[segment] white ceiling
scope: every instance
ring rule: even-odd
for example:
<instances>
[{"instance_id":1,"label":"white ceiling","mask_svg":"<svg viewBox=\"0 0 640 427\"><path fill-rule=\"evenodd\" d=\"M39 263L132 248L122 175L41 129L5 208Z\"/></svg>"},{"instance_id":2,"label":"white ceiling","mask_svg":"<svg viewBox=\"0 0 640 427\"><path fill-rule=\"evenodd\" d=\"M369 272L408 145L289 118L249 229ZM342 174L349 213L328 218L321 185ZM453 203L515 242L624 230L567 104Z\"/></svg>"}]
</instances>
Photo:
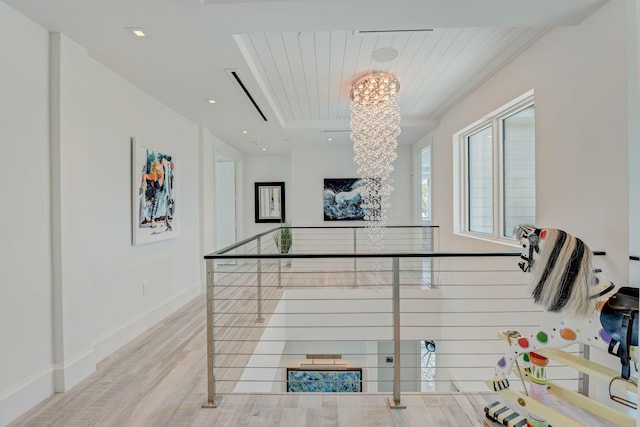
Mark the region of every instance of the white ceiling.
<instances>
[{"instance_id":1,"label":"white ceiling","mask_svg":"<svg viewBox=\"0 0 640 427\"><path fill-rule=\"evenodd\" d=\"M49 30L63 33L87 49L91 56L189 119L210 129L215 135L245 152L284 152L297 143L349 144L350 84L368 71L391 71L400 81L401 144L413 143L433 127L448 108L554 26L577 24L607 0L268 0L2 0ZM378 62L371 57L374 50L392 46L400 55L390 62ZM232 75L232 71L239 76L268 121L263 120ZM151 37L144 39L134 38L125 27L142 27ZM214 98L217 104L206 103L207 98ZM377 33L360 33L372 30L384 30Z\"/></svg>"}]
</instances>

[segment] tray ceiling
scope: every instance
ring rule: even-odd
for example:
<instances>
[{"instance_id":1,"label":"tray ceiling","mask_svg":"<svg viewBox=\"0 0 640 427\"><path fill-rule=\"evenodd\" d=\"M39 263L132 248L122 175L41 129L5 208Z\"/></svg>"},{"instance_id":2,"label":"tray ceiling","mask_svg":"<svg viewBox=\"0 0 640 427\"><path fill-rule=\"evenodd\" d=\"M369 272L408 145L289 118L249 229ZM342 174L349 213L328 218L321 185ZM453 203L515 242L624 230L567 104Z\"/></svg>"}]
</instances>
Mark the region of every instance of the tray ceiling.
<instances>
[{"instance_id":1,"label":"tray ceiling","mask_svg":"<svg viewBox=\"0 0 640 427\"><path fill-rule=\"evenodd\" d=\"M285 152L298 143L326 143L330 136L334 143L349 144L349 89L352 82L368 71L391 71L400 78L401 132L399 144L414 143L436 124L445 111L552 28L575 25L603 4L606 0L322 0L54 0L1 0L48 30L61 33L86 49L90 56L190 120L211 130L214 135L245 152ZM394 48L399 55L390 62L378 62L372 54L379 48ZM139 41L126 31L126 27L142 27L151 36ZM241 78L245 88L239 86L231 71ZM362 34L366 30L397 31ZM261 109L267 122L256 112L255 104ZM209 98L216 99L215 105L204 101ZM246 97L248 92L255 105Z\"/></svg>"}]
</instances>

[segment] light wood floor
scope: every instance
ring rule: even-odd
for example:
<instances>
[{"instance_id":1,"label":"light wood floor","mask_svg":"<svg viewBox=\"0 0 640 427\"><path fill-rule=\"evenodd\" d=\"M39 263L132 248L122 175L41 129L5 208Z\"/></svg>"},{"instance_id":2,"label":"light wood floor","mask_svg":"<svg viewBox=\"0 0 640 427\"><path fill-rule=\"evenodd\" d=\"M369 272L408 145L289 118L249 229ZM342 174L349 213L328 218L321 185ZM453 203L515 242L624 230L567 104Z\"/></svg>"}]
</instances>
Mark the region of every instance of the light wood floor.
<instances>
[{"instance_id":1,"label":"light wood floor","mask_svg":"<svg viewBox=\"0 0 640 427\"><path fill-rule=\"evenodd\" d=\"M388 394L359 394L355 395L315 394L225 395L217 409L204 409L200 407L206 400L205 298L198 297L117 351L99 364L95 373L68 392L55 394L15 421L10 426L212 426L220 427L259 426L307 427L326 426L368 427L373 426L482 426L485 422L483 409L486 404L500 399L493 393L451 394L403 394L402 400L407 409L390 409L387 403ZM590 427L611 425L573 407L565 407L562 411Z\"/></svg>"}]
</instances>

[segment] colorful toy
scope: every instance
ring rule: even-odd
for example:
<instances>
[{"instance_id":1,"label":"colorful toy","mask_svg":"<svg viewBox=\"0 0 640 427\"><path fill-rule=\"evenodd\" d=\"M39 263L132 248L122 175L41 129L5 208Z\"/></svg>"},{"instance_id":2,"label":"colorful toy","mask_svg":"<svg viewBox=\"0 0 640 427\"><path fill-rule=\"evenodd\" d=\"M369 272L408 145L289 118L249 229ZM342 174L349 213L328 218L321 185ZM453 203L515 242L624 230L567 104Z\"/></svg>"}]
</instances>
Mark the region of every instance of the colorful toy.
<instances>
[{"instance_id":1,"label":"colorful toy","mask_svg":"<svg viewBox=\"0 0 640 427\"><path fill-rule=\"evenodd\" d=\"M523 271L532 273L530 284L532 295L536 303L541 304L545 309L542 325L533 334L516 338L507 352L497 363L492 380L495 392L510 387L506 376L511 372L515 361L523 355L525 362L529 362L529 353L538 350L554 348L564 348L576 343L580 343L600 348L607 351L612 340L610 335L604 330L600 322L600 312L608 297L614 294L615 285L604 278L601 270L594 268L592 251L580 240L561 230L555 229L541 229L525 225L520 225L515 235L522 243L523 251L519 265ZM630 348L630 359L638 363L637 345Z\"/></svg>"},{"instance_id":2,"label":"colorful toy","mask_svg":"<svg viewBox=\"0 0 640 427\"><path fill-rule=\"evenodd\" d=\"M547 394L547 389L546 366L548 365L549 359L534 352L529 352L529 358L532 366L529 369L529 377L530 383L529 396L537 401L546 405L548 403ZM539 415L529 412L527 418L528 426L535 427L550 427L546 420L542 419Z\"/></svg>"}]
</instances>

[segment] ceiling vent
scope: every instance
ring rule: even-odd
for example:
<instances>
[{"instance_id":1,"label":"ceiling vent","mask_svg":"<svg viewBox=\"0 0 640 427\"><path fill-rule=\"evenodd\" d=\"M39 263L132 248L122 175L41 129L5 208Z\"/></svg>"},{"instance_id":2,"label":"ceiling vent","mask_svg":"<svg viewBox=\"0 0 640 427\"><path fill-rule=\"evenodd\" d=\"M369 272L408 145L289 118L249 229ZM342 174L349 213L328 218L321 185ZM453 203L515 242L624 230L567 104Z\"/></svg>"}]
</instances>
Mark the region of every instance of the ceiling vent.
<instances>
[{"instance_id":1,"label":"ceiling vent","mask_svg":"<svg viewBox=\"0 0 640 427\"><path fill-rule=\"evenodd\" d=\"M389 29L367 30L358 30L354 32L354 35L374 35L389 34L399 33L422 32L431 32L435 30L426 28L424 29Z\"/></svg>"},{"instance_id":2,"label":"ceiling vent","mask_svg":"<svg viewBox=\"0 0 640 427\"><path fill-rule=\"evenodd\" d=\"M236 70L224 70L230 77L238 86L246 96L251 103L255 109L265 122L269 120L267 118L243 82Z\"/></svg>"}]
</instances>

